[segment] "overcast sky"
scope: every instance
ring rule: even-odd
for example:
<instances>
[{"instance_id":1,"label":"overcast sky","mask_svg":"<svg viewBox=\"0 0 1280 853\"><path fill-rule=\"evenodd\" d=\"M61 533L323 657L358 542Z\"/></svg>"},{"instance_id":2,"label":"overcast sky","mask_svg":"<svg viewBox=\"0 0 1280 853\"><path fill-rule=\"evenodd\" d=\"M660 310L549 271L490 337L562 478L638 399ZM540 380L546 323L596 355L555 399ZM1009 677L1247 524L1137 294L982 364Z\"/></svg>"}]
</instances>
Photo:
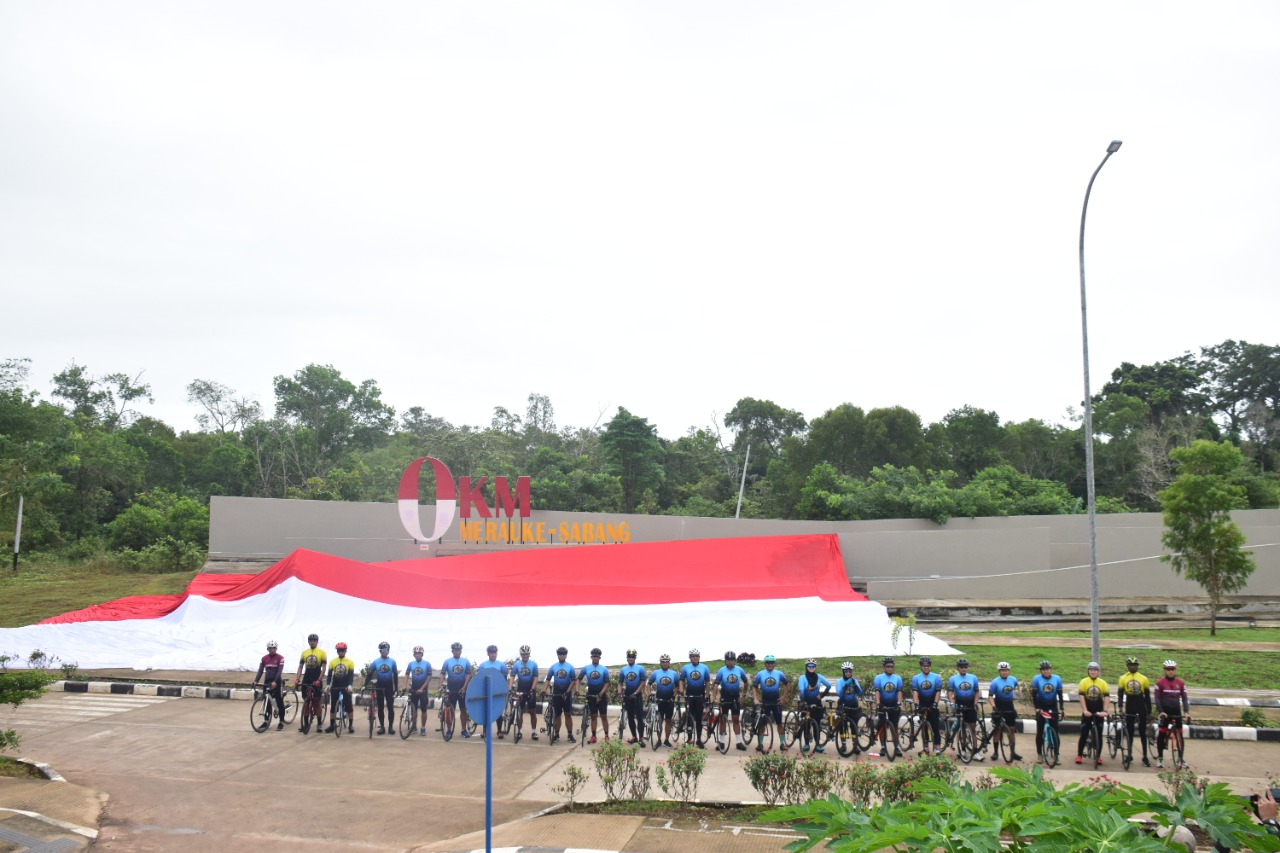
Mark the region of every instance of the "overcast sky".
<instances>
[{"instance_id":1,"label":"overcast sky","mask_svg":"<svg viewBox=\"0 0 1280 853\"><path fill-rule=\"evenodd\" d=\"M1078 235L1084 190L1112 138L1125 143L1099 175L1090 203L1086 248L1093 388L1124 360L1145 364L1229 339L1280 344L1280 4L1254 3L479 2L6 2L0 7L0 358L32 358L32 384L47 397L50 377L74 360L96 374L140 371L157 399L145 411L181 430L197 428L184 389L194 378L216 380L273 407L272 378L313 363L332 364L351 380L375 379L398 412L416 404L457 424L488 424L494 405L522 413L529 391L550 396L559 425L587 426L625 406L671 439L726 412L744 395L770 399L811 419L839 404L910 407L928 423L967 403L1006 419L1060 421L1082 399Z\"/></svg>"}]
</instances>

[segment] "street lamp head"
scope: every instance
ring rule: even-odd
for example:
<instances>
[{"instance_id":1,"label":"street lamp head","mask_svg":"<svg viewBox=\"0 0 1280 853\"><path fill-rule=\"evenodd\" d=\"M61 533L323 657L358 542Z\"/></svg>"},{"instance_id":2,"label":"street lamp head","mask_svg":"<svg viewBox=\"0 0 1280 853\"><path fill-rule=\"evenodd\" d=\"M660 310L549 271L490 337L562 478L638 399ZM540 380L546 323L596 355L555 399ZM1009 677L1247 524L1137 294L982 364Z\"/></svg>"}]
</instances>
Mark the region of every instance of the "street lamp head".
<instances>
[{"instance_id":1,"label":"street lamp head","mask_svg":"<svg viewBox=\"0 0 1280 853\"><path fill-rule=\"evenodd\" d=\"M1110 154L1112 154L1119 150L1123 142L1119 140L1114 140L1109 144L1107 151Z\"/></svg>"}]
</instances>

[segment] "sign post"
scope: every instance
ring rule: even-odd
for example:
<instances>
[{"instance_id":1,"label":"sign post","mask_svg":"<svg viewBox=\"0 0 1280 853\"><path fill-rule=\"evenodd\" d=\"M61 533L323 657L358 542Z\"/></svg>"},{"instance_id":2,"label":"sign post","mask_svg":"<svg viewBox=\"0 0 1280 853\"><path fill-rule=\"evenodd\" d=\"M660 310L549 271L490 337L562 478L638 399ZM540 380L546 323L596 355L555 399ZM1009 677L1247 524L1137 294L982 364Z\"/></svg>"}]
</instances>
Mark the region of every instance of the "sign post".
<instances>
[{"instance_id":1,"label":"sign post","mask_svg":"<svg viewBox=\"0 0 1280 853\"><path fill-rule=\"evenodd\" d=\"M472 677L466 690L466 706L468 715L482 726L486 748L486 852L492 849L492 762L493 732L490 724L499 719L505 708L509 691L505 669L482 666Z\"/></svg>"}]
</instances>

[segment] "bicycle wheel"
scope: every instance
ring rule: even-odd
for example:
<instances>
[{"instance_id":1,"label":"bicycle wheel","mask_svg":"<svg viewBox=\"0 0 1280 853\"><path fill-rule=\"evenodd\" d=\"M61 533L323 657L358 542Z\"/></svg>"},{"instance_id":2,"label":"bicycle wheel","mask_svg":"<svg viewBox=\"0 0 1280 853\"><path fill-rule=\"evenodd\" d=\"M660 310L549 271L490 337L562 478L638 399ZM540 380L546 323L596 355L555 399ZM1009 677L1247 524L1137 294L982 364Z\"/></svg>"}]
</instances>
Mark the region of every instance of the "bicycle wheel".
<instances>
[{"instance_id":1,"label":"bicycle wheel","mask_svg":"<svg viewBox=\"0 0 1280 853\"><path fill-rule=\"evenodd\" d=\"M591 718L591 714L587 712L588 707L585 703L580 709L580 720L578 744L579 748L584 748L587 742L588 737L589 725Z\"/></svg>"},{"instance_id":2,"label":"bicycle wheel","mask_svg":"<svg viewBox=\"0 0 1280 853\"><path fill-rule=\"evenodd\" d=\"M647 730L650 748L655 751L662 745L662 735L663 721L656 705L652 703L647 710L645 726Z\"/></svg>"},{"instance_id":3,"label":"bicycle wheel","mask_svg":"<svg viewBox=\"0 0 1280 853\"><path fill-rule=\"evenodd\" d=\"M1107 746L1109 757L1114 759L1121 748L1121 730L1117 723L1113 721L1108 724L1107 733Z\"/></svg>"},{"instance_id":4,"label":"bicycle wheel","mask_svg":"<svg viewBox=\"0 0 1280 853\"><path fill-rule=\"evenodd\" d=\"M801 744L803 750L815 750L821 745L819 739L819 728L817 722L812 719L806 719L800 722L800 732L799 737Z\"/></svg>"},{"instance_id":5,"label":"bicycle wheel","mask_svg":"<svg viewBox=\"0 0 1280 853\"><path fill-rule=\"evenodd\" d=\"M1169 738L1170 756L1173 769L1180 769L1185 765L1184 742L1183 735L1181 729L1172 729L1169 734Z\"/></svg>"},{"instance_id":6,"label":"bicycle wheel","mask_svg":"<svg viewBox=\"0 0 1280 853\"><path fill-rule=\"evenodd\" d=\"M1057 734L1051 725L1046 721L1043 734L1041 748L1041 758L1046 767L1051 769L1057 764L1059 757L1059 739Z\"/></svg>"},{"instance_id":7,"label":"bicycle wheel","mask_svg":"<svg viewBox=\"0 0 1280 853\"><path fill-rule=\"evenodd\" d=\"M800 738L800 719L795 711L785 711L783 717L783 721L779 733L779 741L781 746L789 748L797 743Z\"/></svg>"},{"instance_id":8,"label":"bicycle wheel","mask_svg":"<svg viewBox=\"0 0 1280 853\"><path fill-rule=\"evenodd\" d=\"M414 702L409 697L405 697L405 702L400 717L400 729L399 734L402 740L406 740L417 730L416 721L416 707Z\"/></svg>"},{"instance_id":9,"label":"bicycle wheel","mask_svg":"<svg viewBox=\"0 0 1280 853\"><path fill-rule=\"evenodd\" d=\"M340 695L338 701L337 710L334 719L335 726L334 731L336 738L340 738L347 723L347 719L345 707L345 697Z\"/></svg>"},{"instance_id":10,"label":"bicycle wheel","mask_svg":"<svg viewBox=\"0 0 1280 853\"><path fill-rule=\"evenodd\" d=\"M556 722L551 698L548 696L544 698L544 709L543 713L544 723L544 731L547 736L547 743L550 745L554 740L555 730L554 725Z\"/></svg>"},{"instance_id":11,"label":"bicycle wheel","mask_svg":"<svg viewBox=\"0 0 1280 853\"><path fill-rule=\"evenodd\" d=\"M899 728L897 724L890 720L886 721L886 739L883 752L887 753L888 760L892 762L901 755L899 743Z\"/></svg>"},{"instance_id":12,"label":"bicycle wheel","mask_svg":"<svg viewBox=\"0 0 1280 853\"><path fill-rule=\"evenodd\" d=\"M998 758L1006 763L1012 763L1012 749L1009 743L1010 731L1005 725L997 725L993 730L992 735L995 745L993 752Z\"/></svg>"},{"instance_id":13,"label":"bicycle wheel","mask_svg":"<svg viewBox=\"0 0 1280 853\"><path fill-rule=\"evenodd\" d=\"M517 702L516 712L511 727L513 731L513 742L518 744L522 740L523 734L523 725L524 713Z\"/></svg>"},{"instance_id":14,"label":"bicycle wheel","mask_svg":"<svg viewBox=\"0 0 1280 853\"><path fill-rule=\"evenodd\" d=\"M907 716L900 728L900 741L904 752L913 750L920 735L920 727L921 723L918 715L913 713Z\"/></svg>"},{"instance_id":15,"label":"bicycle wheel","mask_svg":"<svg viewBox=\"0 0 1280 853\"><path fill-rule=\"evenodd\" d=\"M864 714L859 718L855 734L855 742L862 751L870 751L875 741L875 723L872 715Z\"/></svg>"},{"instance_id":16,"label":"bicycle wheel","mask_svg":"<svg viewBox=\"0 0 1280 853\"><path fill-rule=\"evenodd\" d=\"M446 742L450 741L454 733L457 709L445 706L441 708L439 719L440 721L440 731L442 739Z\"/></svg>"},{"instance_id":17,"label":"bicycle wheel","mask_svg":"<svg viewBox=\"0 0 1280 853\"><path fill-rule=\"evenodd\" d=\"M296 690L292 690L283 694L285 715L283 720L287 726L293 723L298 712L299 704L299 699Z\"/></svg>"},{"instance_id":18,"label":"bicycle wheel","mask_svg":"<svg viewBox=\"0 0 1280 853\"><path fill-rule=\"evenodd\" d=\"M372 739L374 735L375 721L375 705L374 694L370 693L367 711L369 738Z\"/></svg>"},{"instance_id":19,"label":"bicycle wheel","mask_svg":"<svg viewBox=\"0 0 1280 853\"><path fill-rule=\"evenodd\" d=\"M1086 749L1087 756L1092 759L1096 766L1101 761L1102 747L1099 737L1099 732L1095 725L1090 724L1087 738Z\"/></svg>"},{"instance_id":20,"label":"bicycle wheel","mask_svg":"<svg viewBox=\"0 0 1280 853\"><path fill-rule=\"evenodd\" d=\"M1120 730L1121 744L1120 748L1122 765L1123 769L1127 771L1130 767L1133 759L1132 750L1132 735L1126 727Z\"/></svg>"},{"instance_id":21,"label":"bicycle wheel","mask_svg":"<svg viewBox=\"0 0 1280 853\"><path fill-rule=\"evenodd\" d=\"M957 733L955 745L957 756L962 763L969 764L972 760L976 752L975 733L966 723L961 723L960 727Z\"/></svg>"},{"instance_id":22,"label":"bicycle wheel","mask_svg":"<svg viewBox=\"0 0 1280 853\"><path fill-rule=\"evenodd\" d=\"M270 725L271 711L271 697L267 694L260 694L255 696L250 708L250 719L252 728L259 733L266 732Z\"/></svg>"},{"instance_id":23,"label":"bicycle wheel","mask_svg":"<svg viewBox=\"0 0 1280 853\"><path fill-rule=\"evenodd\" d=\"M757 748L766 753L770 752L773 747L775 739L775 723L771 715L760 714L757 718L754 730L754 738Z\"/></svg>"},{"instance_id":24,"label":"bicycle wheel","mask_svg":"<svg viewBox=\"0 0 1280 853\"><path fill-rule=\"evenodd\" d=\"M840 756L847 757L853 754L857 743L857 736L856 727L853 721L846 717L842 717L837 727L836 740L837 751Z\"/></svg>"}]
</instances>

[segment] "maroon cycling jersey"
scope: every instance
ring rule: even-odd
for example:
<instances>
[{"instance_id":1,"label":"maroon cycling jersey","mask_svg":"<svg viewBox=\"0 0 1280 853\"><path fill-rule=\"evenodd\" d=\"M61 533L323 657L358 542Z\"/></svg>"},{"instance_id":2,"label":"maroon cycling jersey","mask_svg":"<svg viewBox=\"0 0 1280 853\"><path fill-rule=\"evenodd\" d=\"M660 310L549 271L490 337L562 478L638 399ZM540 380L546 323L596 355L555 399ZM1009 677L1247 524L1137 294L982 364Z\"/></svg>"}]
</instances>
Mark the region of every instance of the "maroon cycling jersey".
<instances>
[{"instance_id":1,"label":"maroon cycling jersey","mask_svg":"<svg viewBox=\"0 0 1280 853\"><path fill-rule=\"evenodd\" d=\"M265 682L269 683L282 680L282 676L285 663L284 657L278 653L263 655L256 678L255 682L261 679L265 676Z\"/></svg>"},{"instance_id":2,"label":"maroon cycling jersey","mask_svg":"<svg viewBox=\"0 0 1280 853\"><path fill-rule=\"evenodd\" d=\"M1160 712L1171 715L1178 715L1190 709L1185 684L1180 678L1166 676L1159 679L1153 686L1153 694L1156 706Z\"/></svg>"}]
</instances>

